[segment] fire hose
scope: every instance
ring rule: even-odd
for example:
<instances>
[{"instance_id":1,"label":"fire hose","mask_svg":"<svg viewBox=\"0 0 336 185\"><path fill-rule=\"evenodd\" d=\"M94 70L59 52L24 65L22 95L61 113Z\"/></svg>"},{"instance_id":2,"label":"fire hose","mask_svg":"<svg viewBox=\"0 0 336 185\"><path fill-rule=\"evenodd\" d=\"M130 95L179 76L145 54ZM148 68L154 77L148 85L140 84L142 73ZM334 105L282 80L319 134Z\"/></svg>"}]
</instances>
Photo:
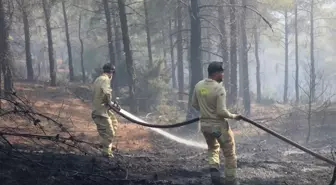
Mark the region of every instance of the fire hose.
<instances>
[{"instance_id":1,"label":"fire hose","mask_svg":"<svg viewBox=\"0 0 336 185\"><path fill-rule=\"evenodd\" d=\"M333 166L334 166L334 170L332 180L330 184L328 185L334 185L336 180L336 162L321 155L297 143L274 131L263 126L258 123L247 118L243 116L241 116L241 120L242 120L255 126L264 131L293 146L313 156L318 159L323 161ZM174 128L184 126L191 124L200 120L200 118L196 118L179 123L168 125L166 125L150 124L144 121L140 121L140 119L133 119L130 113L129 113L120 107L116 102L112 102L110 106L111 109L119 115L131 122L142 126L154 128Z\"/></svg>"}]
</instances>

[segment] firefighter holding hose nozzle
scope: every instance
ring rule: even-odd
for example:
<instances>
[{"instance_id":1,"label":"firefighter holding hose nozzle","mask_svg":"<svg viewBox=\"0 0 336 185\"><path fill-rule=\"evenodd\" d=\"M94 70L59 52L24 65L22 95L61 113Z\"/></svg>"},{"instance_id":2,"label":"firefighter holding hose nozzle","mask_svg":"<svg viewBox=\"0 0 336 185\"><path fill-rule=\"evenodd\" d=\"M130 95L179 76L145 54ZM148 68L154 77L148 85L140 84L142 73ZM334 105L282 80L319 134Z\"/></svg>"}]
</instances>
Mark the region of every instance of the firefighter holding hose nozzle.
<instances>
[{"instance_id":1,"label":"firefighter holding hose nozzle","mask_svg":"<svg viewBox=\"0 0 336 185\"><path fill-rule=\"evenodd\" d=\"M208 67L208 78L197 83L194 89L192 100L192 106L200 111L201 130L208 146L208 157L211 177L213 184L230 185L239 185L236 175L237 165L236 149L233 132L232 131L227 120L225 119L231 119L240 120L241 116L237 114L233 114L228 111L226 107L226 92L222 83L224 70L221 62L211 62ZM219 152L221 148L225 158L225 180L221 175L219 168L220 161L219 158Z\"/></svg>"},{"instance_id":2,"label":"firefighter holding hose nozzle","mask_svg":"<svg viewBox=\"0 0 336 185\"><path fill-rule=\"evenodd\" d=\"M108 157L113 157L112 150L112 141L115 135L117 127L118 122L115 115L111 112L110 108L112 103L112 97L111 80L115 71L115 67L108 63L103 66L103 72L100 76L95 79L93 86L93 94L92 113L91 115L94 122L96 124L99 135L102 139L101 143L103 147L103 156Z\"/></svg>"}]
</instances>

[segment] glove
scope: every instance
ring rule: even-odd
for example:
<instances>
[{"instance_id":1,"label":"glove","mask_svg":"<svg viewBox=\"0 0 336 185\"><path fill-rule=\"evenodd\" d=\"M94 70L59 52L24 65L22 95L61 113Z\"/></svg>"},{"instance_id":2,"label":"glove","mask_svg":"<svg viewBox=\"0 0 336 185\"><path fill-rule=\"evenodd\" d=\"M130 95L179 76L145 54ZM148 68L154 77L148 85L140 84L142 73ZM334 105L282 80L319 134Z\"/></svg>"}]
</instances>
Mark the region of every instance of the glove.
<instances>
[{"instance_id":1,"label":"glove","mask_svg":"<svg viewBox=\"0 0 336 185\"><path fill-rule=\"evenodd\" d=\"M242 118L242 116L238 114L233 114L233 119L236 120L241 120Z\"/></svg>"},{"instance_id":2,"label":"glove","mask_svg":"<svg viewBox=\"0 0 336 185\"><path fill-rule=\"evenodd\" d=\"M111 107L112 107L116 108L120 110L121 108L119 104L115 102L109 102L108 106L109 105Z\"/></svg>"}]
</instances>

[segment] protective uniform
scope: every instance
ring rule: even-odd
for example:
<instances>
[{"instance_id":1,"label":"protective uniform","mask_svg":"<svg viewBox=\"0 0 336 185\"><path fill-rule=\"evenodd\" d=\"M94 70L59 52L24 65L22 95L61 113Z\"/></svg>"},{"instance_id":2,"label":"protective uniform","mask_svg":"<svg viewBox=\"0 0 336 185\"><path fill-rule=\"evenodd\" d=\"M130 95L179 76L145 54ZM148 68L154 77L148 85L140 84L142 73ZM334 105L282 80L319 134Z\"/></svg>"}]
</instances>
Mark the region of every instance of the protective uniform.
<instances>
[{"instance_id":1,"label":"protective uniform","mask_svg":"<svg viewBox=\"0 0 336 185\"><path fill-rule=\"evenodd\" d=\"M109 109L108 105L111 101L111 95L112 89L110 88L110 84L111 80L108 75L104 73L95 80L93 86L93 91L92 118L96 124L97 128L99 134L102 139L103 150L103 154L106 156L112 157L112 141L116 131L118 122L115 116Z\"/></svg>"},{"instance_id":2,"label":"protective uniform","mask_svg":"<svg viewBox=\"0 0 336 185\"><path fill-rule=\"evenodd\" d=\"M221 179L220 180L219 163L220 165L219 155L220 147L224 153L225 161L225 180L229 182L234 182L231 184L236 184L236 178L237 160L235 148L235 143L233 133L226 119L227 118L231 119L235 119L237 115L229 112L226 107L226 93L222 83L218 83L217 81L210 79L206 79L197 83L194 90L192 98L192 106L200 111L201 130L204 136L208 146L208 158L210 166L212 179L214 183L220 183Z\"/></svg>"}]
</instances>

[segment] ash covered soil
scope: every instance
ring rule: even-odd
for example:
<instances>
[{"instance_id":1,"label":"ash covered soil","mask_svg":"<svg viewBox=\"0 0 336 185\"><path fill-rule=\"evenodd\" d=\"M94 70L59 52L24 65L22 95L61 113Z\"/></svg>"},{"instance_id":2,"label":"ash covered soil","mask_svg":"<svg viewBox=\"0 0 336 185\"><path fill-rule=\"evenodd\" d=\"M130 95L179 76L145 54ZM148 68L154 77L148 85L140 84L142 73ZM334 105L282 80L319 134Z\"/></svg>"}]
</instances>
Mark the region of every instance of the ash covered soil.
<instances>
[{"instance_id":1,"label":"ash covered soil","mask_svg":"<svg viewBox=\"0 0 336 185\"><path fill-rule=\"evenodd\" d=\"M170 140L148 129L129 123L120 123L114 145L114 159L106 159L99 156L98 152L93 149L85 155L81 152L72 153L68 152L62 152L56 149L45 152L35 152L43 149L28 145L15 137L7 138L12 144L15 149L9 150L7 145L0 145L0 185L11 185L18 184L23 185L70 184L74 185L105 184L117 185L142 184L182 185L186 184L199 185L206 185L211 184L208 170L206 150L191 147ZM241 184L252 185L328 185L332 176L332 167L325 163L299 151L280 141L261 132L257 132L253 127L242 123L231 123L235 132L238 158L238 174ZM21 90L35 102L36 109L43 112L47 111L54 112L63 106L64 112L72 116L72 124L67 127L79 136L89 141L98 141L98 137L93 123L90 119L90 110L88 105L79 100L74 100L73 95L69 95L65 92L52 94L56 99L44 98L41 94L37 95L27 94L29 87L23 86ZM327 157L332 158L331 149L335 142L335 125L328 125L322 128L315 128L319 132L314 132L310 144L306 146ZM286 135L300 143L304 136L300 137L298 135L305 135L307 129L302 126L292 129L286 124L276 126L266 123L272 128ZM201 135L195 135L190 138L194 141L204 142ZM62 102L58 102L57 97L62 97ZM0 126L7 126L3 120ZM49 134L58 133L50 130ZM296 130L291 133L287 130ZM64 107L65 101L68 105Z\"/></svg>"}]
</instances>

